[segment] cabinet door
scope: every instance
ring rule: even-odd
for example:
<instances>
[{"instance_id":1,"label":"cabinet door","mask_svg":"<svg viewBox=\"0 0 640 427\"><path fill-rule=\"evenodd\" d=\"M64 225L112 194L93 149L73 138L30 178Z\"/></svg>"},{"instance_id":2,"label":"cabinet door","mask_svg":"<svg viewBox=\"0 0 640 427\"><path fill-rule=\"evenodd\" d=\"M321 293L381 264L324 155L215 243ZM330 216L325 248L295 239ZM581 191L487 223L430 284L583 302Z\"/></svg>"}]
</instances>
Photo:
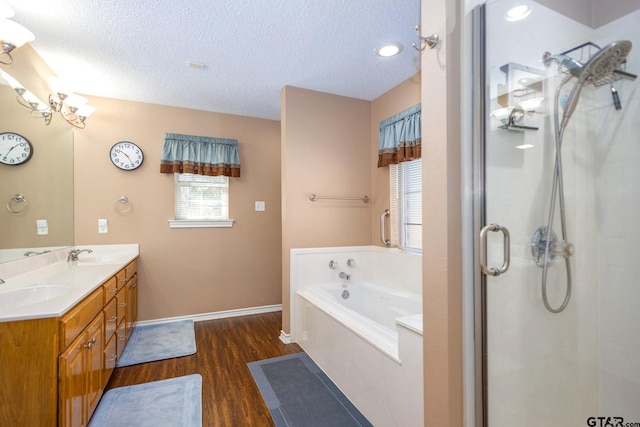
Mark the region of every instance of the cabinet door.
<instances>
[{"instance_id":1,"label":"cabinet door","mask_svg":"<svg viewBox=\"0 0 640 427\"><path fill-rule=\"evenodd\" d=\"M102 395L103 369L104 327L104 319L102 311L90 324L87 328L87 343L85 349L87 363L86 367L87 375L87 420L91 417Z\"/></svg>"},{"instance_id":2,"label":"cabinet door","mask_svg":"<svg viewBox=\"0 0 640 427\"><path fill-rule=\"evenodd\" d=\"M116 348L117 352L117 356L118 360L120 358L126 344L127 339L125 331L125 328L126 322L122 322L118 327L116 333L117 341Z\"/></svg>"},{"instance_id":3,"label":"cabinet door","mask_svg":"<svg viewBox=\"0 0 640 427\"><path fill-rule=\"evenodd\" d=\"M128 336L129 337L134 324L137 319L137 307L138 277L136 273L127 284L127 293L126 297L127 301L126 320L126 334L128 340Z\"/></svg>"},{"instance_id":4,"label":"cabinet door","mask_svg":"<svg viewBox=\"0 0 640 427\"><path fill-rule=\"evenodd\" d=\"M105 388L112 373L115 367L117 360L117 336L114 334L107 339L107 343L105 346L103 354L104 368L103 372L102 389Z\"/></svg>"},{"instance_id":5,"label":"cabinet door","mask_svg":"<svg viewBox=\"0 0 640 427\"><path fill-rule=\"evenodd\" d=\"M60 404L59 425L67 427L78 427L86 425L85 411L86 405L87 376L85 368L85 361L84 346L87 340L87 333L85 332L79 335L59 358L59 400Z\"/></svg>"}]
</instances>

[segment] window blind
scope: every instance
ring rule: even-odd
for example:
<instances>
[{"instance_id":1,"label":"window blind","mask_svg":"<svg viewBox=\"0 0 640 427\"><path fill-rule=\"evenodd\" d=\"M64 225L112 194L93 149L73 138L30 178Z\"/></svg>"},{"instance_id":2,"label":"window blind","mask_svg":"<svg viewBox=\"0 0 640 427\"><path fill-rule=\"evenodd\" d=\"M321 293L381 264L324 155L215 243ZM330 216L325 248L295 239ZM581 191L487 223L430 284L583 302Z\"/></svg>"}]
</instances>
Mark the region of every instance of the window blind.
<instances>
[{"instance_id":1,"label":"window blind","mask_svg":"<svg viewBox=\"0 0 640 427\"><path fill-rule=\"evenodd\" d=\"M422 180L421 159L390 165L390 177L391 205L390 209L391 223L391 244L405 250L420 251L422 247Z\"/></svg>"},{"instance_id":2,"label":"window blind","mask_svg":"<svg viewBox=\"0 0 640 427\"><path fill-rule=\"evenodd\" d=\"M175 214L177 220L228 220L229 199L228 194L228 177L224 176L208 176L189 174L174 174L175 180Z\"/></svg>"}]
</instances>

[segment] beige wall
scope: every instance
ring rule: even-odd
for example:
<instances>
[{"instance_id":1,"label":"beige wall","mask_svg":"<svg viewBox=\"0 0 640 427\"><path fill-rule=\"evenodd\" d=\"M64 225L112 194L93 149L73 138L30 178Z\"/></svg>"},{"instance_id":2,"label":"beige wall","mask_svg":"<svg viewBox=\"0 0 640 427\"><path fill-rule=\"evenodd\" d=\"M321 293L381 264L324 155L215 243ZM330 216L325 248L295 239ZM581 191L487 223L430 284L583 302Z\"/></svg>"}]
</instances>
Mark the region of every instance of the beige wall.
<instances>
[{"instance_id":1,"label":"beige wall","mask_svg":"<svg viewBox=\"0 0 640 427\"><path fill-rule=\"evenodd\" d=\"M421 102L421 74L418 73L371 102L371 156L372 178L371 224L371 244L382 246L380 235L380 216L383 211L390 208L389 167L377 168L378 155L379 123L384 120ZM385 224L386 230L386 238L390 239L390 229L387 217Z\"/></svg>"},{"instance_id":2,"label":"beige wall","mask_svg":"<svg viewBox=\"0 0 640 427\"><path fill-rule=\"evenodd\" d=\"M90 97L90 104L98 109L88 120L86 129L75 132L75 245L130 243L140 243L139 284L139 320L154 319L276 304L281 302L280 151L280 124L276 121L258 119L94 97ZM159 173L160 158L165 132L238 139L243 176L230 179L230 217L237 220L232 228L170 229L167 221L174 218L174 193L173 176ZM111 164L108 153L112 145L123 140L134 141L144 150L144 164L136 171L121 171ZM133 204L133 211L124 215L115 212L114 201L124 194ZM97 233L98 218L108 219L109 234ZM266 201L266 212L254 212L254 203L258 200Z\"/></svg>"},{"instance_id":3,"label":"beige wall","mask_svg":"<svg viewBox=\"0 0 640 427\"><path fill-rule=\"evenodd\" d=\"M320 200L312 203L308 197L310 193L335 196L371 196L371 170L369 166L371 133L370 128L371 102L292 87L284 87L281 94L282 110L282 230L283 234L282 257L283 285L282 290L283 312L283 331L289 332L290 315L289 310L289 252L291 248L335 246L368 245L371 240L371 206L360 201L346 201Z\"/></svg>"},{"instance_id":4,"label":"beige wall","mask_svg":"<svg viewBox=\"0 0 640 427\"><path fill-rule=\"evenodd\" d=\"M461 147L460 94L461 26L462 0L421 0L421 27L425 34L438 33L443 41L435 50L425 50L422 54L422 127L423 141L423 277L425 425L457 427L463 424L462 395L462 307L461 180L460 153Z\"/></svg>"}]
</instances>

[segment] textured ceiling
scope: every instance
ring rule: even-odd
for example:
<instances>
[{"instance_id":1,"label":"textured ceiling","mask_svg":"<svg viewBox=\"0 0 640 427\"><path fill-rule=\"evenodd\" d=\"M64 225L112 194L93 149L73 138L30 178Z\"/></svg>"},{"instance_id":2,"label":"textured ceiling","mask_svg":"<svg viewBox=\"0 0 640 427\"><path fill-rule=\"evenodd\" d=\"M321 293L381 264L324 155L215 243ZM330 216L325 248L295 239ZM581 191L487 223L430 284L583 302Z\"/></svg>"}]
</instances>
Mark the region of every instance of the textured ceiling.
<instances>
[{"instance_id":1,"label":"textured ceiling","mask_svg":"<svg viewBox=\"0 0 640 427\"><path fill-rule=\"evenodd\" d=\"M5 0L16 12L14 20L31 30L36 36L33 47L61 78L71 81L78 93L150 103L280 120L280 89L287 85L363 99L372 100L419 71L419 53L410 46L418 41L414 28L419 22L421 0L121 0ZM404 48L396 57L382 58L375 55L374 49L385 42L399 42ZM189 61L205 64L204 69L195 69L188 66Z\"/></svg>"}]
</instances>

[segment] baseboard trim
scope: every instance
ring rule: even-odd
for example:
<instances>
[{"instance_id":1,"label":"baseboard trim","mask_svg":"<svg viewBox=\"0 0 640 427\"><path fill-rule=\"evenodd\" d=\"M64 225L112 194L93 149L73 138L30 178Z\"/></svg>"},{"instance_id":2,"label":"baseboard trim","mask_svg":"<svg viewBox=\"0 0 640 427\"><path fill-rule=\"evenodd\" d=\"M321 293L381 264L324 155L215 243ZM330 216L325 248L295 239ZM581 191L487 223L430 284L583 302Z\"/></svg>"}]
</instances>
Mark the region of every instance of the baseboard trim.
<instances>
[{"instance_id":1,"label":"baseboard trim","mask_svg":"<svg viewBox=\"0 0 640 427\"><path fill-rule=\"evenodd\" d=\"M282 310L282 304L274 304L276 305L271 305L238 309L190 315L156 319L136 322L135 325L141 325L139 326L158 324L180 320L186 320L190 319L196 322L201 321L212 320L250 315L261 314L280 311Z\"/></svg>"},{"instance_id":2,"label":"baseboard trim","mask_svg":"<svg viewBox=\"0 0 640 427\"><path fill-rule=\"evenodd\" d=\"M287 333L282 330L281 330L279 338L281 342L282 342L285 344L291 344L292 342L292 338L290 333Z\"/></svg>"}]
</instances>

